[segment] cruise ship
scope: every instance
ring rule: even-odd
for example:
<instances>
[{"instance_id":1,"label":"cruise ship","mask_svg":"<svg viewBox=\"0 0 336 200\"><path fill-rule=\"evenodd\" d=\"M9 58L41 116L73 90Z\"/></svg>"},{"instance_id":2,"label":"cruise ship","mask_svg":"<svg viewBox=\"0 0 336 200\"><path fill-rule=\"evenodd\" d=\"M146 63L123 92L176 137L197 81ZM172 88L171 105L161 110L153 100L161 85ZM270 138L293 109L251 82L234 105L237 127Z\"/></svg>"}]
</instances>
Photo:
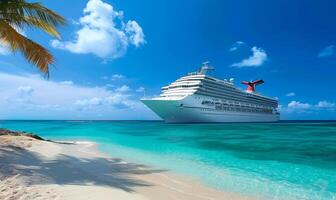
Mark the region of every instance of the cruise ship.
<instances>
[{"instance_id":1,"label":"cruise ship","mask_svg":"<svg viewBox=\"0 0 336 200\"><path fill-rule=\"evenodd\" d=\"M180 78L174 82L167 86L162 87L162 93L159 97L151 98L143 98L141 101L167 123L201 123L240 122L274 122L279 120L280 116L279 112L277 111L278 103L277 99L264 96L257 93L255 89L256 85L264 83L264 80L250 81L244 81L241 83L247 85L247 89L243 91L234 86L234 79L222 80L208 75L208 72L215 69L208 64L210 63L205 61L199 71L190 73L186 76Z\"/></svg>"}]
</instances>

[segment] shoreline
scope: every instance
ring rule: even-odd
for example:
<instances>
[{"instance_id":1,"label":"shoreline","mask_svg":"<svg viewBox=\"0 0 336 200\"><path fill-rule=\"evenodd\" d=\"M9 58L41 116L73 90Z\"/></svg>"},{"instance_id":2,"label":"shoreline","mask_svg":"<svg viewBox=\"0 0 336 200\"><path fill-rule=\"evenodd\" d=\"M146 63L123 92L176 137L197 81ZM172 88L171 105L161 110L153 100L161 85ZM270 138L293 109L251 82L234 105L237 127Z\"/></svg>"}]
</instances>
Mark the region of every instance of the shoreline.
<instances>
[{"instance_id":1,"label":"shoreline","mask_svg":"<svg viewBox=\"0 0 336 200\"><path fill-rule=\"evenodd\" d=\"M116 155L112 158L103 152L99 151L97 143L90 141L75 141L72 143L57 142L40 139L25 135L27 133L16 135L4 135L0 133L0 199L102 199L109 199L113 197L117 199L224 199L256 199L251 197L235 193L225 192L213 189L204 185L198 181L174 173L163 169L156 169L149 166L124 161Z\"/></svg>"}]
</instances>

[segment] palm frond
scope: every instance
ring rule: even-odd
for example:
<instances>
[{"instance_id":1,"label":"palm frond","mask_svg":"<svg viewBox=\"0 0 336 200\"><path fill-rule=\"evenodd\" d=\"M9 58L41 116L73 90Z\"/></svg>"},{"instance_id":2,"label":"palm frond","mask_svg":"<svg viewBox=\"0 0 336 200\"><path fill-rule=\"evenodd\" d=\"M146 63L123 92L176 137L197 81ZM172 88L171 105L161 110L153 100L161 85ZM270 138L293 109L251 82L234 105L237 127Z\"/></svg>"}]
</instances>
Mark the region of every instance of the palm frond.
<instances>
[{"instance_id":1,"label":"palm frond","mask_svg":"<svg viewBox=\"0 0 336 200\"><path fill-rule=\"evenodd\" d=\"M49 9L43 6L39 3L28 3L23 0L8 0L6 1L2 0L0 3L0 18L8 23L21 28L24 28L24 26L34 26L43 30L49 34L55 37L59 37L59 34L55 28L59 25L65 25L65 19L61 16Z\"/></svg>"},{"instance_id":2,"label":"palm frond","mask_svg":"<svg viewBox=\"0 0 336 200\"><path fill-rule=\"evenodd\" d=\"M58 31L57 31L55 26L51 26L51 25L45 22L32 17L25 17L25 23L28 25L34 26L43 30L49 34L50 35L55 37L60 38L60 35Z\"/></svg>"},{"instance_id":3,"label":"palm frond","mask_svg":"<svg viewBox=\"0 0 336 200\"><path fill-rule=\"evenodd\" d=\"M19 33L9 24L5 21L4 20L0 20L0 40L7 44L12 51L15 52L19 50L20 50L28 61L29 62L37 66L39 70L48 76L49 76L49 67L54 61L54 60L53 56L49 53L47 49L27 38Z\"/></svg>"}]
</instances>

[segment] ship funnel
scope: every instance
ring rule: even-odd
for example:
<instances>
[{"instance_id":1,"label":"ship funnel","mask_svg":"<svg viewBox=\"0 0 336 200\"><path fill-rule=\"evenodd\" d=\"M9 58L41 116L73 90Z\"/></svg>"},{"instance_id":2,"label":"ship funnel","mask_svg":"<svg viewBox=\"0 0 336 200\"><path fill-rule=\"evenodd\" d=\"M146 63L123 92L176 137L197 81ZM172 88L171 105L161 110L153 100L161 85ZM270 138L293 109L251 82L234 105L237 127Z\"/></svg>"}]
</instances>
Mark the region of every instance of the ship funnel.
<instances>
[{"instance_id":1,"label":"ship funnel","mask_svg":"<svg viewBox=\"0 0 336 200\"><path fill-rule=\"evenodd\" d=\"M242 84L248 85L246 91L246 92L253 93L255 92L255 86L261 84L265 82L262 80L255 80L257 81L252 81L246 82L248 81L242 81Z\"/></svg>"}]
</instances>

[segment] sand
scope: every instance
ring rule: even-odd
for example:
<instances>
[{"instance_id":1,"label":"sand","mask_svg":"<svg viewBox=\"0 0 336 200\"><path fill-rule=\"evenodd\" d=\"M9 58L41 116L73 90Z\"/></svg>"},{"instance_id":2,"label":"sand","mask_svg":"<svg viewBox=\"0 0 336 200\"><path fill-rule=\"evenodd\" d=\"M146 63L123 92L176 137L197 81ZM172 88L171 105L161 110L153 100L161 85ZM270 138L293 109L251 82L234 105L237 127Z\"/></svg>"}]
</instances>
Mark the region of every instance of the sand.
<instances>
[{"instance_id":1,"label":"sand","mask_svg":"<svg viewBox=\"0 0 336 200\"><path fill-rule=\"evenodd\" d=\"M97 144L90 142L75 142L72 144L64 144L47 141L38 140L27 136L13 136L5 135L0 137L0 200L21 200L31 199L35 200L44 199L56 199L61 200L66 199L73 200L102 199L130 200L153 199L157 200L174 199L196 200L225 199L251 199L251 198L234 193L218 191L205 186L195 180L178 175L172 173L163 169L155 169L144 165L126 162L119 158L112 158L97 150Z\"/></svg>"}]
</instances>

